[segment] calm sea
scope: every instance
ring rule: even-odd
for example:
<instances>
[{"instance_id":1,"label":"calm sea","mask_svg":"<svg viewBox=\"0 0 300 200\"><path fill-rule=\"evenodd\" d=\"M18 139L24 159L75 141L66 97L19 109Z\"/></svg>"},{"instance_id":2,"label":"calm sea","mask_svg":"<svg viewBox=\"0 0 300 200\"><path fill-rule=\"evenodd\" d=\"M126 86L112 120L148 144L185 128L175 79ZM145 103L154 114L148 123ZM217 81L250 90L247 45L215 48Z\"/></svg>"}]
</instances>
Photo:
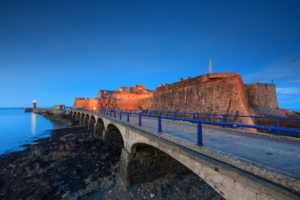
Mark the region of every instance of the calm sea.
<instances>
[{"instance_id":1,"label":"calm sea","mask_svg":"<svg viewBox=\"0 0 300 200\"><path fill-rule=\"evenodd\" d=\"M34 140L41 138L50 136L50 130L59 128L63 128L68 127L64 123L56 121L51 121L38 114L31 113L31 112L25 114L24 109L18 108L0 108L0 155L14 151L19 151L25 149L24 147L20 147L20 145L29 144L34 144Z\"/></svg>"}]
</instances>

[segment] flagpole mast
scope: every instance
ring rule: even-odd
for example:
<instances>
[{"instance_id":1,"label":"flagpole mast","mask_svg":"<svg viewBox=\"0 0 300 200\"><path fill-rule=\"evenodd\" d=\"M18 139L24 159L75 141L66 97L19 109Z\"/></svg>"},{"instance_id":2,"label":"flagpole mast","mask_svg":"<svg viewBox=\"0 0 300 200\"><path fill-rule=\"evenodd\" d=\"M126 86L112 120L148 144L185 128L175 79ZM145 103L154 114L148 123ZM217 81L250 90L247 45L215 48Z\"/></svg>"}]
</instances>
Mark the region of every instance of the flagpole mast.
<instances>
[{"instance_id":1,"label":"flagpole mast","mask_svg":"<svg viewBox=\"0 0 300 200\"><path fill-rule=\"evenodd\" d=\"M209 70L208 68L210 74L212 71L211 59L210 57Z\"/></svg>"}]
</instances>

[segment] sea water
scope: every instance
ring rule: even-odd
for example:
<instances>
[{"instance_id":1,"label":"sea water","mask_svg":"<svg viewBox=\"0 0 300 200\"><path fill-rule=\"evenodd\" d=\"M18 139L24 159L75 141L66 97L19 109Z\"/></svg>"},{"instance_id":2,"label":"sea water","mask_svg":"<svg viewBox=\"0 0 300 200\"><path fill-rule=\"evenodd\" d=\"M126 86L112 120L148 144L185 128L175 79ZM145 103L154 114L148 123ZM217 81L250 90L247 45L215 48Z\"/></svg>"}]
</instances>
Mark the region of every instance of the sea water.
<instances>
[{"instance_id":1,"label":"sea water","mask_svg":"<svg viewBox=\"0 0 300 200\"><path fill-rule=\"evenodd\" d=\"M51 121L47 119L41 115L29 112L24 112L24 108L0 108L0 155L15 151L19 151L25 149L25 147L20 147L21 145L28 144L35 144L34 140L40 139L41 138L50 136L51 130L59 128L67 128L66 124L58 121Z\"/></svg>"}]
</instances>

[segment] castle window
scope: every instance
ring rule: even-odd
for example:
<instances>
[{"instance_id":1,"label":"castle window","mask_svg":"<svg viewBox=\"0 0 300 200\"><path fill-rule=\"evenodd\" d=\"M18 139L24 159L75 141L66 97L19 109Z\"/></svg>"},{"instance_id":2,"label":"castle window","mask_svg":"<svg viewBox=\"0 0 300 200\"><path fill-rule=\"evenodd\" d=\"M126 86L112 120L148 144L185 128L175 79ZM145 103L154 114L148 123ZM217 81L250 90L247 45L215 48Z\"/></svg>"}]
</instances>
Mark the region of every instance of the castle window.
<instances>
[{"instance_id":1,"label":"castle window","mask_svg":"<svg viewBox=\"0 0 300 200\"><path fill-rule=\"evenodd\" d=\"M144 99L141 100L144 101Z\"/></svg>"},{"instance_id":2,"label":"castle window","mask_svg":"<svg viewBox=\"0 0 300 200\"><path fill-rule=\"evenodd\" d=\"M251 88L253 88L253 85L250 85Z\"/></svg>"},{"instance_id":3,"label":"castle window","mask_svg":"<svg viewBox=\"0 0 300 200\"><path fill-rule=\"evenodd\" d=\"M152 97L150 97L150 100L152 100Z\"/></svg>"}]
</instances>

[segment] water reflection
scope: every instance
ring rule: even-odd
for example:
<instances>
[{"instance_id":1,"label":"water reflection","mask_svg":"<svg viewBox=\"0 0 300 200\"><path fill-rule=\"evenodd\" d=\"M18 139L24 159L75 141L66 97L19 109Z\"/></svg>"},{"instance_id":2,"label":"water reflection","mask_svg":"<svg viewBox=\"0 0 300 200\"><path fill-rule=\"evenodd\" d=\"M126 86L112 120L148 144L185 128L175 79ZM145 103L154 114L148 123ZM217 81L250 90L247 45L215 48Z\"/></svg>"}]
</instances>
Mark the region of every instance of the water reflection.
<instances>
[{"instance_id":1,"label":"water reflection","mask_svg":"<svg viewBox=\"0 0 300 200\"><path fill-rule=\"evenodd\" d=\"M33 135L34 138L36 135L36 114L32 112L31 113L31 131Z\"/></svg>"},{"instance_id":2,"label":"water reflection","mask_svg":"<svg viewBox=\"0 0 300 200\"><path fill-rule=\"evenodd\" d=\"M64 123L59 121L52 121L53 123L53 127L54 129L61 128L64 126Z\"/></svg>"},{"instance_id":3,"label":"water reflection","mask_svg":"<svg viewBox=\"0 0 300 200\"><path fill-rule=\"evenodd\" d=\"M68 127L63 123L55 121L51 121L43 116L38 114L25 112L23 109L12 108L6 109L0 109L0 156L5 153L22 150L26 147L20 147L21 145L30 144L35 144L34 140L41 138L48 137L52 134L51 129L63 128ZM17 120L17 125L15 124Z\"/></svg>"}]
</instances>

